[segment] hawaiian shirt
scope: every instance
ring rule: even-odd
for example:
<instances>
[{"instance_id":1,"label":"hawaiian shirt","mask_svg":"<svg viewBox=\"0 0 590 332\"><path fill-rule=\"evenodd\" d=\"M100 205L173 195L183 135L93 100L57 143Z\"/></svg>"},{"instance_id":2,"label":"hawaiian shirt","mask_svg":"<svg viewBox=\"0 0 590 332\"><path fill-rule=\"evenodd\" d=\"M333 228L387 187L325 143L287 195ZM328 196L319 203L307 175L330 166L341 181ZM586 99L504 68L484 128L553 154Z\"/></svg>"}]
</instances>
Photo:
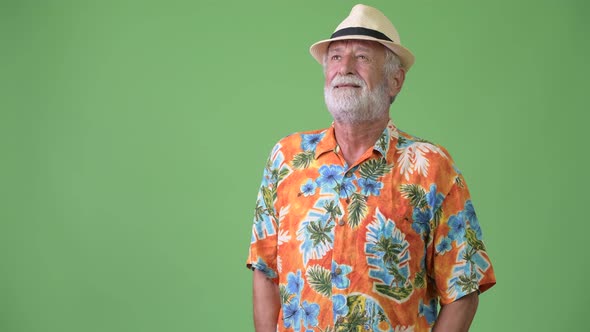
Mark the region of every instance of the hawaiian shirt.
<instances>
[{"instance_id":1,"label":"hawaiian shirt","mask_svg":"<svg viewBox=\"0 0 590 332\"><path fill-rule=\"evenodd\" d=\"M474 291L483 292L495 284L495 276L482 239L482 231L463 177L444 148L400 131L391 121L374 146L367 150L355 164L348 165L340 153L333 126L327 129L293 134L280 140L273 149L266 165L257 201L247 266L261 271L279 285L281 305L277 330L285 331L430 331L437 317L438 304L448 304Z\"/></svg>"}]
</instances>

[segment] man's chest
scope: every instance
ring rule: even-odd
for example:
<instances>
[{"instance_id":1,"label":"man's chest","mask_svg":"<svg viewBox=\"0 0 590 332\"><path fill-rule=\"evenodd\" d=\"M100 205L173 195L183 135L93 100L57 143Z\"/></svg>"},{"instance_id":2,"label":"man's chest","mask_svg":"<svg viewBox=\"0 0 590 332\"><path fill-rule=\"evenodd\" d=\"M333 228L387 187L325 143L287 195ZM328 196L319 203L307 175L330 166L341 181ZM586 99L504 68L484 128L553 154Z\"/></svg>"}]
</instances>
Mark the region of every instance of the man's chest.
<instances>
[{"instance_id":1,"label":"man's chest","mask_svg":"<svg viewBox=\"0 0 590 332\"><path fill-rule=\"evenodd\" d=\"M292 169L279 186L277 192L276 210L279 227L279 255L286 271L317 265L330 270L333 264L342 264L366 271L374 271L373 275L379 275L379 270L392 270L383 274L383 283L390 282L397 272L397 280L408 279L412 271L421 270L429 230L415 227L413 218L427 195L426 188L410 183L383 158L369 160L349 169L338 163L324 163L320 166L301 169Z\"/></svg>"}]
</instances>

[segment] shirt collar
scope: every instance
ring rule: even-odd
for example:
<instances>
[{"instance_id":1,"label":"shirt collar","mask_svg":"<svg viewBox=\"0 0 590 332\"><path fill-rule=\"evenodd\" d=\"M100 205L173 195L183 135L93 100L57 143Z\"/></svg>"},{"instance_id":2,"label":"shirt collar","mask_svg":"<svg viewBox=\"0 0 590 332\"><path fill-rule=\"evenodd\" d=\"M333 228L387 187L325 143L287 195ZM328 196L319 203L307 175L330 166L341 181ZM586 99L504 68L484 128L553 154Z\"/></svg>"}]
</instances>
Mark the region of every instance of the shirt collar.
<instances>
[{"instance_id":1,"label":"shirt collar","mask_svg":"<svg viewBox=\"0 0 590 332\"><path fill-rule=\"evenodd\" d=\"M378 152L384 157L386 157L393 140L397 140L399 136L398 130L391 118L390 118L386 127L381 135L377 140L373 148L374 150ZM334 128L334 123L329 127L329 128L325 130L325 134L322 139L318 142L315 153L315 157L316 159L321 155L326 152L331 151L337 152L339 148L335 137Z\"/></svg>"}]
</instances>

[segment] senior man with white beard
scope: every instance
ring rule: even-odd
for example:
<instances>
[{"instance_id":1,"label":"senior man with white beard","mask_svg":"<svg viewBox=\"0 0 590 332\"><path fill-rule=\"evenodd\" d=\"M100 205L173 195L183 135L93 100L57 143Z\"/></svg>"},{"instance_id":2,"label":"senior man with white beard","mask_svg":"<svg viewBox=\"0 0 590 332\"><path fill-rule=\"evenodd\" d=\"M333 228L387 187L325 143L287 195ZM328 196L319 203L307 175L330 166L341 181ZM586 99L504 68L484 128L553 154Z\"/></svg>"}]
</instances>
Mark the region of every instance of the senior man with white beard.
<instances>
[{"instance_id":1,"label":"senior man with white beard","mask_svg":"<svg viewBox=\"0 0 590 332\"><path fill-rule=\"evenodd\" d=\"M257 331L467 331L476 311L479 294L495 285L495 276L482 239L482 231L463 177L444 148L403 132L394 125L389 116L389 108L402 88L406 74L415 58L401 43L394 27L382 13L368 6L357 5L329 39L318 42L311 47L311 53L325 68L325 104L335 120L330 128L293 134L280 140L273 149L265 168L256 206L253 230L247 266L254 270L253 287L254 321Z\"/></svg>"}]
</instances>

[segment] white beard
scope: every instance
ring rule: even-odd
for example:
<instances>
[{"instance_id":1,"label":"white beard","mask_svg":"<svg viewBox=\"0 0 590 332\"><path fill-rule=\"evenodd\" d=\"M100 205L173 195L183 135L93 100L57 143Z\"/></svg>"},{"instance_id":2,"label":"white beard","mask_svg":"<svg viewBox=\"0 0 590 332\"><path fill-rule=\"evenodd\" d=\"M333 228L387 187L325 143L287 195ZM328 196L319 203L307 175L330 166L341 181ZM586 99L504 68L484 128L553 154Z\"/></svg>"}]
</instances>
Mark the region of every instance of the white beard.
<instances>
[{"instance_id":1,"label":"white beard","mask_svg":"<svg viewBox=\"0 0 590 332\"><path fill-rule=\"evenodd\" d=\"M387 83L384 82L375 88L374 91L369 91L364 81L356 76L336 76L330 84L331 85L324 88L324 92L325 102L329 111L332 115L335 121L346 123L358 123L372 121L382 118L389 112L390 100L387 90ZM350 84L361 86L359 88L335 88L335 85Z\"/></svg>"}]
</instances>

